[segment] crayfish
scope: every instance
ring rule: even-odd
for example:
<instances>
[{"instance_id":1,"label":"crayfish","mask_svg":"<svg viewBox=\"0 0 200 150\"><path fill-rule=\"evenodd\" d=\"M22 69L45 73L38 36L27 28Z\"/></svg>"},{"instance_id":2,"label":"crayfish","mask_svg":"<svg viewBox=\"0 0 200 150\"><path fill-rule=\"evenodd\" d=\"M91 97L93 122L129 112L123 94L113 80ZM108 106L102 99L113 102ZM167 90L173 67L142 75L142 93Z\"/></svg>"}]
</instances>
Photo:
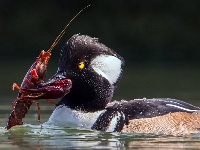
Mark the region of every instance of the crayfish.
<instances>
[{"instance_id":1,"label":"crayfish","mask_svg":"<svg viewBox=\"0 0 200 150\"><path fill-rule=\"evenodd\" d=\"M49 102L53 104L55 104L54 102L49 99L54 99L59 98L63 96L69 92L72 85L71 80L69 79L63 79L59 81L55 82L50 85L41 88L37 88L37 86L45 81L45 77L46 75L48 62L50 58L52 49L49 49L46 53L43 49L43 51L41 51L40 55L32 65L25 76L20 87L15 83L13 85L13 89L17 88L19 91L17 99L12 102L12 107L13 109L8 119L7 126L6 124L6 129L10 129L13 126L17 125L21 125L23 124L22 120L25 116L29 109L32 104L36 104L38 108L38 120L40 123L40 109L39 102L35 101L36 100L41 99L45 99Z\"/></svg>"},{"instance_id":2,"label":"crayfish","mask_svg":"<svg viewBox=\"0 0 200 150\"><path fill-rule=\"evenodd\" d=\"M36 104L38 108L38 120L40 123L40 109L39 102L35 101L36 100L40 99L44 99L53 104L56 104L50 99L54 99L59 98L63 96L69 92L72 85L71 80L69 79L62 79L59 81L53 83L45 87L39 88L37 86L45 81L46 74L47 70L47 66L51 55L52 50L59 41L65 32L66 26L64 29L59 35L53 43L49 50L45 52L46 51L42 50L36 60L32 65L25 76L22 82L20 88L15 82L12 87L12 89L17 88L19 91L17 99L15 99L12 103L12 107L13 109L8 119L7 124L5 128L9 130L12 126L19 125L23 125L22 118L24 118L29 109L32 104Z\"/></svg>"},{"instance_id":3,"label":"crayfish","mask_svg":"<svg viewBox=\"0 0 200 150\"><path fill-rule=\"evenodd\" d=\"M69 93L72 86L72 83L70 79L61 79L52 83L47 86L39 88L39 85L44 82L45 82L45 78L47 70L47 66L50 58L52 49L56 46L59 41L64 34L66 29L75 18L85 9L91 5L89 5L79 11L69 22L61 32L55 40L48 51L45 52L43 49L40 54L36 59L36 60L32 65L25 76L21 84L21 86L18 86L15 82L12 87L12 89L17 88L19 91L17 99L12 102L12 107L13 109L8 119L7 124L5 128L8 129L16 125L23 125L22 118L24 118L29 109L32 104L36 104L38 108L38 120L40 123L40 109L39 102L34 100L44 99L53 104L55 104L51 99L62 98L65 94Z\"/></svg>"}]
</instances>

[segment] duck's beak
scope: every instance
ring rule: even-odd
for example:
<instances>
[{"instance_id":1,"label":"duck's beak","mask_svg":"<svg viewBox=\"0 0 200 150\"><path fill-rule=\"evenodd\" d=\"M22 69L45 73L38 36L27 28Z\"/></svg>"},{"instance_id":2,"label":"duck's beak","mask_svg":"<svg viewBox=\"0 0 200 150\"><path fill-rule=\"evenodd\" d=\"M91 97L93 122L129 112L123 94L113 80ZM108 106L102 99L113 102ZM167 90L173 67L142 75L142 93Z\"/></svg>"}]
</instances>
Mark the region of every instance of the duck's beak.
<instances>
[{"instance_id":1,"label":"duck's beak","mask_svg":"<svg viewBox=\"0 0 200 150\"><path fill-rule=\"evenodd\" d=\"M60 98L64 96L69 93L72 87L72 81L65 76L60 72L60 73L58 72L53 76L46 82L39 84L36 89L26 89L26 91L32 92L32 93L36 91L37 92L41 92L43 93L42 96L38 96L38 100L39 98L48 99L55 99Z\"/></svg>"},{"instance_id":2,"label":"duck's beak","mask_svg":"<svg viewBox=\"0 0 200 150\"><path fill-rule=\"evenodd\" d=\"M57 82L60 81L67 79L68 79L64 74L63 72L58 72L50 78L47 82L44 82L38 85L37 87L39 88L52 85Z\"/></svg>"}]
</instances>

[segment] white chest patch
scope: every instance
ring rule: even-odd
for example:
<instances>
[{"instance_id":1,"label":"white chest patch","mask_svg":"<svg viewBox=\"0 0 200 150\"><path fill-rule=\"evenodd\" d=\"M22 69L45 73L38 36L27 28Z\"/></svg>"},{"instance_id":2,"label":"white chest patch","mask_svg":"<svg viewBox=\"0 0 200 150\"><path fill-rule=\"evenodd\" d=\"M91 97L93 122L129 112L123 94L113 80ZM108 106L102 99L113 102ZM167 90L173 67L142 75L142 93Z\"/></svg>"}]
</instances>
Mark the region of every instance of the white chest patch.
<instances>
[{"instance_id":1,"label":"white chest patch","mask_svg":"<svg viewBox=\"0 0 200 150\"><path fill-rule=\"evenodd\" d=\"M112 84L116 83L116 82L120 75L122 70L121 69L122 61L116 57L115 56L105 55L99 55L101 56L97 56L91 63L92 68L100 75L104 77Z\"/></svg>"},{"instance_id":2,"label":"white chest patch","mask_svg":"<svg viewBox=\"0 0 200 150\"><path fill-rule=\"evenodd\" d=\"M61 105L57 107L56 108L53 112L48 121L47 124L52 124L64 126L69 127L81 127L89 129L91 129L92 126L101 113L105 111L104 110L95 112L93 113L87 113L79 111L73 110L64 105Z\"/></svg>"}]
</instances>

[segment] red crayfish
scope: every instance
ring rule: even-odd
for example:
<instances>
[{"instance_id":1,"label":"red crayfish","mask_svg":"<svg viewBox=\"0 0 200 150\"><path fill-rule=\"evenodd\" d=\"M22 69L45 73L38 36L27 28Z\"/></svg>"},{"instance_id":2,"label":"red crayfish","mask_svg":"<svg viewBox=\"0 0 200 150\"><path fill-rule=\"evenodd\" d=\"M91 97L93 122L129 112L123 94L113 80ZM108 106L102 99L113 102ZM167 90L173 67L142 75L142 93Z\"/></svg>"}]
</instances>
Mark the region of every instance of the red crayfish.
<instances>
[{"instance_id":1,"label":"red crayfish","mask_svg":"<svg viewBox=\"0 0 200 150\"><path fill-rule=\"evenodd\" d=\"M48 61L49 61L53 47L55 46L63 34L61 31L61 33L57 39L48 51L46 53L43 49L43 52L42 50L39 56L36 60L32 65L25 76L20 87L15 83L13 85L13 89L16 88L20 91L19 92L17 99L13 101L12 106L13 110L10 115L7 122L6 129L10 129L13 126L17 125L21 125L23 124L22 120L25 116L29 109L32 104L34 103L37 105L38 109L38 120L40 123L40 107L38 102L34 101L35 100L41 99L45 99L49 102L52 103L54 102L48 99L51 99L60 98L69 92L72 85L71 80L69 79L65 79L52 83L52 84L42 88L36 88L39 84L44 82L47 70Z\"/></svg>"},{"instance_id":2,"label":"red crayfish","mask_svg":"<svg viewBox=\"0 0 200 150\"><path fill-rule=\"evenodd\" d=\"M52 49L54 48L64 34L66 29L75 18L85 9L91 5L88 5L77 13L69 22L61 32L55 40L49 50L45 52L46 51L42 50L39 56L29 69L22 82L20 88L15 82L13 85L13 89L16 88L20 91L19 92L17 99L13 101L12 106L13 109L8 119L7 124L5 128L8 129L16 125L23 125L22 118L24 118L30 107L33 103L37 105L38 109L38 120L40 123L40 107L38 102L33 100L44 99L45 99L49 102L55 104L51 99L54 99L62 97L69 92L72 86L72 83L70 79L61 79L52 83L47 86L38 89L38 85L44 82L45 82L45 77L46 75L48 62L50 58Z\"/></svg>"},{"instance_id":3,"label":"red crayfish","mask_svg":"<svg viewBox=\"0 0 200 150\"><path fill-rule=\"evenodd\" d=\"M49 102L54 104L54 102L49 99L54 99L59 98L63 96L69 92L72 86L71 80L69 79L61 79L52 83L47 86L41 88L37 88L37 86L45 81L45 77L46 75L48 62L50 58L52 50L59 41L64 34L66 29L75 18L85 9L91 5L88 5L80 11L72 18L59 35L53 43L49 50L45 52L46 51L42 50L39 56L36 60L32 65L25 76L20 87L15 83L13 85L13 89L16 88L20 91L19 92L17 99L12 102L12 107L13 109L8 119L7 124L5 128L8 129L16 125L23 125L22 118L24 118L30 107L33 103L37 105L38 109L38 120L40 123L40 107L38 102L33 100L44 99L45 99Z\"/></svg>"}]
</instances>

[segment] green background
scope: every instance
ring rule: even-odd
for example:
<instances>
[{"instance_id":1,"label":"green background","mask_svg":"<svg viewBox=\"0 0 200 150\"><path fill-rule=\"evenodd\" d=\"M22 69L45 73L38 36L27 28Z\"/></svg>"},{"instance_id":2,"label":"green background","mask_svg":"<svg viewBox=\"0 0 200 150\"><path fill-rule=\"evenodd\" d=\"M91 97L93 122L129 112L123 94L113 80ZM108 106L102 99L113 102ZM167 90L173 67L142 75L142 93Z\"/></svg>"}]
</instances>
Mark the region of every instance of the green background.
<instances>
[{"instance_id":1,"label":"green background","mask_svg":"<svg viewBox=\"0 0 200 150\"><path fill-rule=\"evenodd\" d=\"M13 82L20 84L24 76L28 69L42 49L48 49L56 37L73 16L84 7L91 3L91 6L79 15L73 23L68 28L65 35L54 49L49 65L48 72L48 78L56 72L60 49L64 43L74 34L80 33L99 38L99 41L118 52L125 59L126 63L123 77L117 88L114 98L118 100L125 99L163 97L176 98L200 105L200 96L199 92L200 88L199 82L200 74L199 68L200 64L199 57L200 59L200 1L196 0L191 1L181 0L151 0L134 0L130 1L126 0L79 0L81 1L73 0L36 0L32 1L8 0L0 0L0 7L0 91L1 103L9 103L14 100L17 95L17 90L13 92L11 88Z\"/></svg>"}]
</instances>

